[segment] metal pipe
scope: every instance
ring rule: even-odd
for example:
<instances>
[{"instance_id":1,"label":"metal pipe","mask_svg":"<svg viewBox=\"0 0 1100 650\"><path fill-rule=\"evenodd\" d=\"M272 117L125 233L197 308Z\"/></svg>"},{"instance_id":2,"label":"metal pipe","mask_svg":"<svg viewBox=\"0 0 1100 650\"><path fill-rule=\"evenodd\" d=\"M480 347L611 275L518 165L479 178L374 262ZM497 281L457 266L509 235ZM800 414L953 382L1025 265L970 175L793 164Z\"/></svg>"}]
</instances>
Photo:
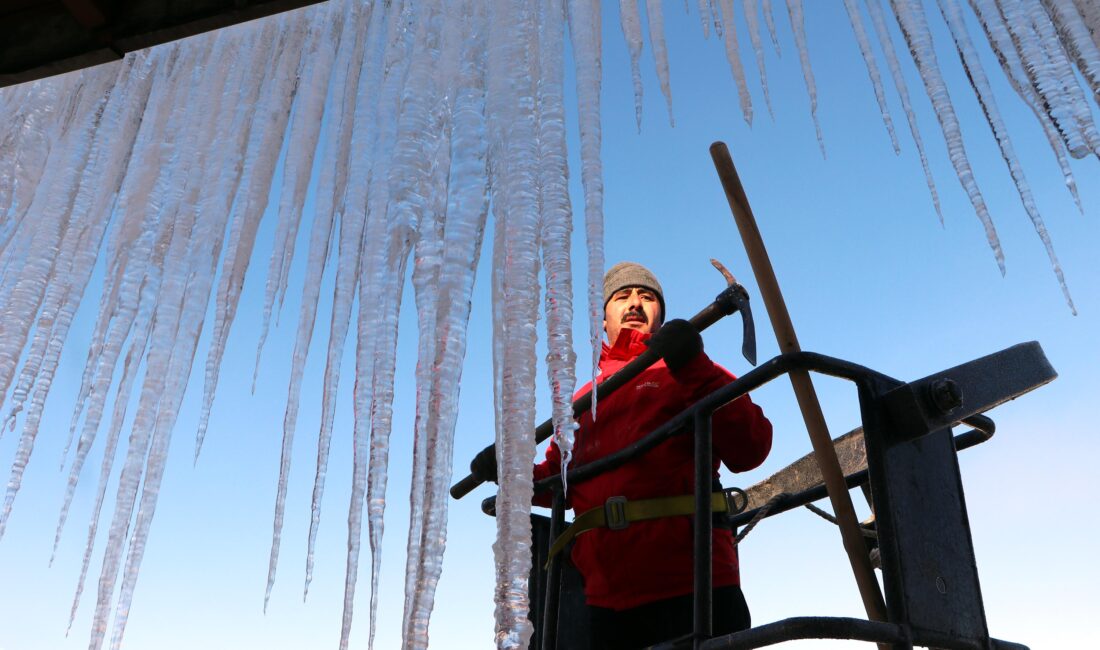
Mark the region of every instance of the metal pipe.
<instances>
[{"instance_id":1,"label":"metal pipe","mask_svg":"<svg viewBox=\"0 0 1100 650\"><path fill-rule=\"evenodd\" d=\"M557 650L557 621L559 612L561 573L560 554L550 559L547 574L547 581L542 620L541 645L541 650ZM550 548L561 533L564 521L565 499L561 490L556 490L553 497L549 539L547 548Z\"/></svg>"},{"instance_id":2,"label":"metal pipe","mask_svg":"<svg viewBox=\"0 0 1100 650\"><path fill-rule=\"evenodd\" d=\"M693 639L695 648L712 635L712 584L713 580L712 551L712 529L713 525L711 504L712 466L712 420L710 411L700 409L695 412L694 425L695 501L694 538L694 622Z\"/></svg>"},{"instance_id":3,"label":"metal pipe","mask_svg":"<svg viewBox=\"0 0 1100 650\"><path fill-rule=\"evenodd\" d=\"M786 641L802 639L839 639L894 644L894 650L913 647L908 629L904 626L892 623L876 622L853 618L831 617L793 617L710 640L701 646L701 650L738 649L742 650L763 647Z\"/></svg>"}]
</instances>

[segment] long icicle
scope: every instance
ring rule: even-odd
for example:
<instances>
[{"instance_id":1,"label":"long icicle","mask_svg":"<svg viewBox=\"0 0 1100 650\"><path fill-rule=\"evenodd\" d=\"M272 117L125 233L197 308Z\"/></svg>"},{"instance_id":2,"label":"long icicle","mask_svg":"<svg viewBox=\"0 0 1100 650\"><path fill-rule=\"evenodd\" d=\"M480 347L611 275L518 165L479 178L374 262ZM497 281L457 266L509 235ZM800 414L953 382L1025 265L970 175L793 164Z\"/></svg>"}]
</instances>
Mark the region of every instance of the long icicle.
<instances>
[{"instance_id":1,"label":"long icicle","mask_svg":"<svg viewBox=\"0 0 1100 650\"><path fill-rule=\"evenodd\" d=\"M761 8L770 37L777 56L781 58L781 50L774 18L774 14L771 2L771 0L761 0ZM749 0L750 2L755 0Z\"/></svg>"},{"instance_id":2,"label":"long icicle","mask_svg":"<svg viewBox=\"0 0 1100 650\"><path fill-rule=\"evenodd\" d=\"M740 56L733 5L733 0L718 0L719 6L726 27L723 35L725 52L737 89L742 116L748 125L752 125L753 112L751 99L747 85L746 77Z\"/></svg>"},{"instance_id":3,"label":"long icicle","mask_svg":"<svg viewBox=\"0 0 1100 650\"><path fill-rule=\"evenodd\" d=\"M1095 101L1100 102L1100 46L1093 42L1088 29L1072 0L1042 0L1055 25L1067 50L1075 59L1078 69L1088 82Z\"/></svg>"},{"instance_id":4,"label":"long icicle","mask_svg":"<svg viewBox=\"0 0 1100 650\"><path fill-rule=\"evenodd\" d=\"M742 0L742 5L749 34L750 41L752 46L759 73L765 104L770 117L774 118L768 86L765 64L765 55L762 43L758 10L755 0Z\"/></svg>"},{"instance_id":5,"label":"long icicle","mask_svg":"<svg viewBox=\"0 0 1100 650\"><path fill-rule=\"evenodd\" d=\"M326 95L344 16L340 3L327 3L324 11L316 10L314 23L310 27L309 39L301 61L289 128L278 207L278 221L266 280L261 329L258 341L252 387L254 392L259 370L261 354L269 331L271 317L277 303L281 309L288 281L290 262L293 257L308 185L316 156Z\"/></svg>"},{"instance_id":6,"label":"long icicle","mask_svg":"<svg viewBox=\"0 0 1100 650\"><path fill-rule=\"evenodd\" d=\"M604 232L602 163L601 158L600 91L602 74L600 33L600 4L594 0L567 0L570 39L573 44L580 128L580 145L586 238L588 254L587 274L588 314L590 326L590 343L592 351L592 381L595 386L602 336L603 305L602 300L602 283L604 268L603 236ZM597 417L598 403L593 392L592 409L593 418Z\"/></svg>"},{"instance_id":7,"label":"long icicle","mask_svg":"<svg viewBox=\"0 0 1100 650\"><path fill-rule=\"evenodd\" d=\"M915 145L936 214L942 227L944 219L938 194L918 126L915 113L911 104L908 89L886 21L880 0L865 0L865 4L872 19L872 23L884 53L910 129L910 133Z\"/></svg>"},{"instance_id":8,"label":"long icicle","mask_svg":"<svg viewBox=\"0 0 1100 650\"><path fill-rule=\"evenodd\" d=\"M1049 14L1039 3L1024 3L1024 8L1036 34L1049 71L1053 74L1061 90L1060 94L1070 99L1069 107L1073 120L1093 155L1100 157L1100 134L1097 130L1090 105L1074 71L1070 56L1058 34Z\"/></svg>"},{"instance_id":9,"label":"long icicle","mask_svg":"<svg viewBox=\"0 0 1100 650\"><path fill-rule=\"evenodd\" d=\"M434 331L438 338L428 399L426 476L427 482L420 542L420 564L408 622L411 648L428 647L428 620L433 606L436 586L442 570L442 556L446 542L448 494L461 373L473 286L487 214L487 189L484 110L484 69L486 20L485 9L479 1L448 5L448 12L460 10L463 20L451 19L448 24L462 24L461 42L465 44L457 71L441 65L436 74L457 75L463 82L454 103L451 145L438 151L451 157L443 252ZM444 60L454 34L445 36Z\"/></svg>"},{"instance_id":10,"label":"long icicle","mask_svg":"<svg viewBox=\"0 0 1100 650\"><path fill-rule=\"evenodd\" d=\"M991 87L968 34L960 8L955 0L938 0L940 9L954 40L965 70L996 140L1003 158L1010 172L1026 212L1043 244L1066 301L1072 313L1077 313L1052 243L1033 196L997 105Z\"/></svg>"},{"instance_id":11,"label":"long icicle","mask_svg":"<svg viewBox=\"0 0 1100 650\"><path fill-rule=\"evenodd\" d=\"M316 542L320 524L321 508L327 473L343 353L350 325L353 304L360 275L364 235L367 219L367 182L347 183L338 211L340 217L335 281L324 376L316 468L311 501L310 525L307 540L303 601L307 598L313 575ZM352 119L348 178L369 179L377 131L374 124L377 104L373 99L381 80L381 48L377 45L380 28L384 20L384 12L372 12L367 33L368 57L359 73L358 94Z\"/></svg>"},{"instance_id":12,"label":"long icicle","mask_svg":"<svg viewBox=\"0 0 1100 650\"><path fill-rule=\"evenodd\" d=\"M868 36L864 28L863 23L856 0L844 0L845 7L858 45L865 62L879 108L895 154L900 153L900 148L887 104L881 78Z\"/></svg>"},{"instance_id":13,"label":"long icicle","mask_svg":"<svg viewBox=\"0 0 1100 650\"><path fill-rule=\"evenodd\" d=\"M296 429L302 377L315 322L321 281L329 256L329 249L335 217L333 202L335 166L341 165L346 157L341 155L341 143L348 140L345 135L351 125L345 125L348 106L354 94L358 76L350 72L351 61L361 60L358 21L362 11L357 5L345 5L344 29L341 35L334 73L330 81L326 112L331 111L323 135L327 160L321 172L323 179L317 192L318 202L315 207L295 347L283 429L283 439L280 458L280 468L273 521L273 533L264 603L266 608L274 584L280 548L286 495L294 436Z\"/></svg>"},{"instance_id":14,"label":"long icicle","mask_svg":"<svg viewBox=\"0 0 1100 650\"><path fill-rule=\"evenodd\" d=\"M111 103L104 112L103 124L97 133L93 149L94 162L81 184L75 204L76 214L101 215L114 203L123 181L126 164L132 151L130 146L114 146L115 142L132 143L140 122L140 112L137 108L148 95L149 87L147 69L148 57L138 56L124 62L130 68L122 74L123 84L112 96ZM50 563L52 565L83 462L83 456L78 456L71 471L56 530ZM102 247L102 239L107 236L109 221L100 219L99 242L93 247L89 245L78 254L83 258L79 264L87 264L87 276L83 280L85 286L90 281L95 259ZM73 293L72 299L78 303L84 288ZM59 344L64 344L65 332L58 336Z\"/></svg>"},{"instance_id":15,"label":"long icicle","mask_svg":"<svg viewBox=\"0 0 1100 650\"><path fill-rule=\"evenodd\" d=\"M392 393L382 390L385 379L378 379L379 374L388 375L391 371L380 363L380 355L391 353L396 345L396 331L390 344L390 312L400 308L400 295L391 296L396 289L387 287L393 284L404 286L404 268L390 271L389 253L395 233L391 232L390 191L390 164L388 155L377 160L372 170L368 195L369 226L360 287L360 302L372 305L368 315L360 314L360 349L367 345L372 346L370 356L357 363L360 382L368 383L364 390L371 398L368 411L369 433L369 458L364 459L369 470L353 488L366 497L368 539L371 555L370 642L372 648L376 632L378 597L381 567L391 428L388 418ZM386 68L392 66L404 72L408 57L401 36L405 18L402 6L393 6L386 30L384 58ZM381 96L387 116L379 121L379 148L388 152L395 146L400 98L399 88L393 88L396 78L391 74ZM349 511L349 524L354 524L357 536L362 525L362 496L352 499ZM350 625L355 583L349 579L345 584L344 622ZM357 565L359 543L349 530L348 566Z\"/></svg>"},{"instance_id":16,"label":"long icicle","mask_svg":"<svg viewBox=\"0 0 1100 650\"><path fill-rule=\"evenodd\" d=\"M1072 102L1083 98L1074 97L1073 90L1080 94L1075 79L1069 88L1046 50L1026 7L1016 0L996 0L1002 20L1022 61L1030 84L1041 98L1041 105L1056 127L1070 155L1075 158L1083 158L1094 150L1074 112Z\"/></svg>"},{"instance_id":17,"label":"long icicle","mask_svg":"<svg viewBox=\"0 0 1100 650\"><path fill-rule=\"evenodd\" d=\"M670 73L667 49L664 32L663 8L660 0L646 0L647 14L647 20L649 27L650 41L660 87L666 101L670 126L674 126L674 121L672 105L672 95L670 83Z\"/></svg>"},{"instance_id":18,"label":"long icicle","mask_svg":"<svg viewBox=\"0 0 1100 650\"><path fill-rule=\"evenodd\" d=\"M817 114L817 93L816 84L812 70L805 30L803 0L787 0L788 12L797 49L799 53L800 62L809 99L811 116L817 139L823 158L827 157L822 133Z\"/></svg>"},{"instance_id":19,"label":"long icicle","mask_svg":"<svg viewBox=\"0 0 1100 650\"><path fill-rule=\"evenodd\" d=\"M447 104L451 95L447 87L457 73L452 67L458 60L453 48L457 43L450 31L444 43L444 8L435 3L428 3L415 12L408 32L421 46L407 55L408 63L391 172L391 218L398 229L394 233L404 246L412 238L416 261L412 274L418 323L435 323L439 306L435 298L439 288L442 257L446 189L444 180L449 162ZM409 531L407 536L402 639L403 649L426 647L430 612L419 615L418 601L423 597L425 557L424 538L431 479L428 467L435 434L429 427L433 406L431 402L433 375L443 370L434 367L439 341L420 327L416 371L416 415L414 423L413 465L409 501Z\"/></svg>"},{"instance_id":20,"label":"long icicle","mask_svg":"<svg viewBox=\"0 0 1100 650\"><path fill-rule=\"evenodd\" d=\"M77 225L71 223L71 209L92 145L92 135L97 125L97 116L101 114L109 97L108 89L113 83L112 77L100 76L99 82L82 94L81 105L76 112L82 123L71 130L71 139L65 139L54 150L46 166L47 172L58 176L57 185L40 184L30 209L36 224L30 250L61 252L66 232ZM29 337L31 327L46 297L50 277L56 274L58 265L71 260L71 250L68 259L41 254L31 257L10 280L10 288L5 305L5 318L0 325L0 394L4 394L15 372L16 363ZM16 451L0 512L0 538L2 538L38 433L37 420L41 413L37 408L34 417L26 420ZM36 354L32 351L25 363L37 367L36 359L46 352L44 348ZM45 395L39 394L35 401L44 401ZM51 318L56 314L42 314Z\"/></svg>"},{"instance_id":21,"label":"long icicle","mask_svg":"<svg viewBox=\"0 0 1100 650\"><path fill-rule=\"evenodd\" d=\"M576 355L572 337L573 309L573 289L570 250L573 217L569 198L564 106L564 66L560 49L553 46L564 38L564 3L560 0L541 0L539 30L540 55L537 68L533 70L541 81L537 90L539 200L541 216L540 236L546 293L545 302L547 345L547 375L550 387L555 441L562 454L561 473L564 483L572 454L575 427L571 403L575 382Z\"/></svg>"},{"instance_id":22,"label":"long icicle","mask_svg":"<svg viewBox=\"0 0 1100 650\"><path fill-rule=\"evenodd\" d=\"M940 73L926 19L918 0L890 0L892 6L935 111L945 138L950 159L955 169L960 182L968 196L984 228L987 240L992 250L1001 273L1005 273L1004 257L999 238L984 200L975 181L965 149L959 124L944 81Z\"/></svg>"},{"instance_id":23,"label":"long icicle","mask_svg":"<svg viewBox=\"0 0 1100 650\"><path fill-rule=\"evenodd\" d=\"M218 382L220 368L230 330L236 315L238 303L259 227L265 211L268 192L282 145L293 99L298 66L307 30L301 14L295 13L280 31L271 64L265 74L264 94L259 98L259 109L266 118L252 128L246 155L242 163L241 177L233 203L227 253L223 261L215 301L215 317L210 348L206 360L204 389L195 446L195 462L199 457L208 426Z\"/></svg>"},{"instance_id":24,"label":"long icicle","mask_svg":"<svg viewBox=\"0 0 1100 650\"><path fill-rule=\"evenodd\" d=\"M638 132L641 133L643 98L643 87L640 66L640 60L643 47L643 40L638 0L619 0L620 20L623 33L629 52L634 95L635 114Z\"/></svg>"},{"instance_id":25,"label":"long icicle","mask_svg":"<svg viewBox=\"0 0 1100 650\"><path fill-rule=\"evenodd\" d=\"M530 512L533 487L530 467L534 456L534 394L525 388L535 381L535 340L538 293L530 290L538 283L538 205L534 188L537 128L533 111L516 111L517 106L534 105L535 91L529 71L536 37L536 12L533 1L518 5L499 0L490 15L487 112L491 149L493 208L499 236L493 244L503 244L503 265L493 269L499 279L494 284L495 324L494 338L503 348L494 361L500 383L495 387L499 409L496 445L500 489L497 504L497 540L493 547L496 573L495 602L495 630L497 650L517 650L528 647L533 630L528 618L529 602L527 587L531 564L531 533ZM592 28L593 8L575 3L570 22L577 31L582 14Z\"/></svg>"},{"instance_id":26,"label":"long icicle","mask_svg":"<svg viewBox=\"0 0 1100 650\"><path fill-rule=\"evenodd\" d=\"M1011 86L1032 111L1042 127L1064 177L1066 186L1080 213L1084 212L1075 181L1066 153L1066 148L1051 117L1042 107L1042 100L1035 89L1029 82L1024 67L999 10L993 0L970 0L970 5L982 26L988 41L996 56Z\"/></svg>"}]
</instances>

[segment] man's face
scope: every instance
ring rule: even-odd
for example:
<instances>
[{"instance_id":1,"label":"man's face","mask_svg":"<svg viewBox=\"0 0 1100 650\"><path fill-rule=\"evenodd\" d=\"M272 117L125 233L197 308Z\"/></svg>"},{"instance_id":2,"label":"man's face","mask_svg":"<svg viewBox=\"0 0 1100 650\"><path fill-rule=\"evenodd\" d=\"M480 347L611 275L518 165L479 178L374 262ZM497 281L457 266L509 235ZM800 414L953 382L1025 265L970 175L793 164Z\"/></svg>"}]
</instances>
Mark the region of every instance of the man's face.
<instances>
[{"instance_id":1,"label":"man's face","mask_svg":"<svg viewBox=\"0 0 1100 650\"><path fill-rule=\"evenodd\" d=\"M608 338L609 345L614 345L622 329L634 329L643 332L654 332L659 328L663 318L660 303L655 292L641 287L627 287L614 293L605 307L604 328Z\"/></svg>"}]
</instances>

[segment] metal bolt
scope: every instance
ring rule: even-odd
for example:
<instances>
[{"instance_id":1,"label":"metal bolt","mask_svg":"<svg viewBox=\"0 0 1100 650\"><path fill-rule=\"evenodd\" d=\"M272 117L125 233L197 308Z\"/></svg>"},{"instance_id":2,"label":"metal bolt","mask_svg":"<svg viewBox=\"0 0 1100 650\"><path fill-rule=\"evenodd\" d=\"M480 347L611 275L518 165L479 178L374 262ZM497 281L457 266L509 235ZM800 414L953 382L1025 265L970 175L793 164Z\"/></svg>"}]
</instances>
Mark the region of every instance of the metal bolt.
<instances>
[{"instance_id":1,"label":"metal bolt","mask_svg":"<svg viewBox=\"0 0 1100 650\"><path fill-rule=\"evenodd\" d=\"M963 397L961 389L956 382L950 379L941 379L932 383L928 389L928 394L931 402L941 413L947 414L956 409L962 405Z\"/></svg>"}]
</instances>

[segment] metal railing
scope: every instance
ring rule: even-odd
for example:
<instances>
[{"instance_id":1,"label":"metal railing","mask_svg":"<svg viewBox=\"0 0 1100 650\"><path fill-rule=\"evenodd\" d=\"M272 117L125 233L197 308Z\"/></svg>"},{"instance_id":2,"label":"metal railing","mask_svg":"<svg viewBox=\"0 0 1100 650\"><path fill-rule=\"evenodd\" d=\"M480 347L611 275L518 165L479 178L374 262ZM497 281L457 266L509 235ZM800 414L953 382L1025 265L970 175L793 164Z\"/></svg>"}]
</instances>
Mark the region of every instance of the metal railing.
<instances>
[{"instance_id":1,"label":"metal railing","mask_svg":"<svg viewBox=\"0 0 1100 650\"><path fill-rule=\"evenodd\" d=\"M693 433L695 458L694 577L694 628L691 635L659 644L656 648L756 648L788 640L818 638L860 640L911 649L915 644L945 648L1026 648L988 637L955 452L990 439L994 430L994 422L980 413L1053 380L1056 375L1036 342L1021 344L908 384L854 363L811 352L800 352L777 356L703 398L645 436L614 453L567 471L567 483L575 485L628 463L672 437ZM888 614L887 623L847 618L796 617L712 639L712 414L722 406L791 371L810 371L852 381L859 395L867 453L867 469L846 476L849 488L871 482ZM557 649L561 555L550 559L537 637L541 650ZM535 492L553 492L549 542L563 531L565 503L560 474L535 482ZM826 496L823 484L776 500L766 516L772 516ZM733 526L744 525L758 513L758 508L728 518ZM948 549L954 563L921 555L936 554L935 545ZM937 537L919 540L905 539L921 529L936 531ZM963 421L974 429L953 437L951 427ZM481 504L487 514L495 511L495 496ZM913 489L930 502L926 507L915 501Z\"/></svg>"}]
</instances>

